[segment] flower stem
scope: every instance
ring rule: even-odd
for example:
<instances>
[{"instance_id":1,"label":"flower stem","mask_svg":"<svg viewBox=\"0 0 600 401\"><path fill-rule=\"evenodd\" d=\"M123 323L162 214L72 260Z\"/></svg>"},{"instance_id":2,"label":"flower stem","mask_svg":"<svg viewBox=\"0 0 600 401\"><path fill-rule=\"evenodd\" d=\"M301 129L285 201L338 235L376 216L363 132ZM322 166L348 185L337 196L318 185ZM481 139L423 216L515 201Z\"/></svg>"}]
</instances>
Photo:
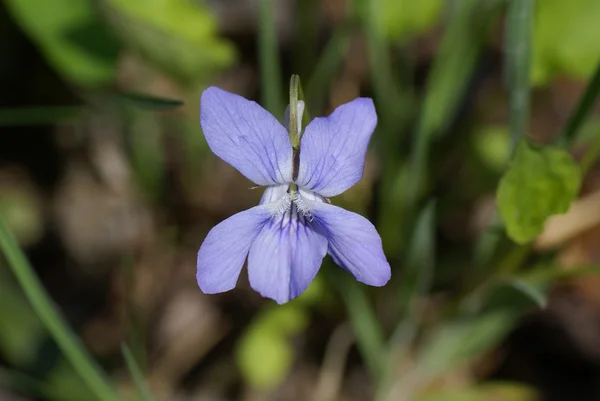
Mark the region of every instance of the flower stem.
<instances>
[{"instance_id":1,"label":"flower stem","mask_svg":"<svg viewBox=\"0 0 600 401\"><path fill-rule=\"evenodd\" d=\"M299 168L300 144L300 132L298 118L298 99L299 95L300 79L298 75L294 74L290 78L289 101L289 124L288 131L292 147L293 164L292 175L292 179L296 180L298 176Z\"/></svg>"}]
</instances>

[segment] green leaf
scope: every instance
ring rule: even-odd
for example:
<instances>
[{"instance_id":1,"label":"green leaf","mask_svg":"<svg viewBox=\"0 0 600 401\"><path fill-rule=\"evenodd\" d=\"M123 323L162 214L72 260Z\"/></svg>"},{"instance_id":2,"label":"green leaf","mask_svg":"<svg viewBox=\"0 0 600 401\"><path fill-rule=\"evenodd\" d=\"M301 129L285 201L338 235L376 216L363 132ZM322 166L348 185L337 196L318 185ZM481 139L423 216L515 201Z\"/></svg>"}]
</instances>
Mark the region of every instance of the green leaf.
<instances>
[{"instance_id":1,"label":"green leaf","mask_svg":"<svg viewBox=\"0 0 600 401\"><path fill-rule=\"evenodd\" d=\"M121 40L144 57L181 80L187 82L199 82L208 75L233 63L236 52L231 44L218 36L218 28L215 18L211 15L207 6L184 0L101 0L100 9Z\"/></svg>"},{"instance_id":2,"label":"green leaf","mask_svg":"<svg viewBox=\"0 0 600 401\"><path fill-rule=\"evenodd\" d=\"M181 106L185 103L181 100L158 97L145 94L128 92L124 92L116 94L127 104L141 109L158 110L169 110Z\"/></svg>"},{"instance_id":3,"label":"green leaf","mask_svg":"<svg viewBox=\"0 0 600 401\"><path fill-rule=\"evenodd\" d=\"M523 244L532 240L543 230L546 219L552 215L565 213L577 195L581 184L581 173L579 168L568 153L560 148L550 146L544 147L537 147L525 141L521 141L508 170L500 181L497 193L497 203L500 215L506 227L507 233L511 239L518 243Z\"/></svg>"},{"instance_id":4,"label":"green leaf","mask_svg":"<svg viewBox=\"0 0 600 401\"><path fill-rule=\"evenodd\" d=\"M538 287L526 281L514 278L506 282L507 285L523 294L541 308L545 308L547 305L547 297L545 293Z\"/></svg>"},{"instance_id":5,"label":"green leaf","mask_svg":"<svg viewBox=\"0 0 600 401\"><path fill-rule=\"evenodd\" d=\"M506 73L509 87L510 129L512 141L511 148L513 151L525 133L529 114L530 75L531 55L532 18L533 0L510 0L506 22Z\"/></svg>"},{"instance_id":6,"label":"green leaf","mask_svg":"<svg viewBox=\"0 0 600 401\"><path fill-rule=\"evenodd\" d=\"M536 1L536 10L534 32L532 79L534 84L544 84L559 74L567 74L580 79L585 79L593 73L595 67L600 61L600 26L597 21L600 14L600 1L594 0L579 0L575 1L553 0Z\"/></svg>"},{"instance_id":7,"label":"green leaf","mask_svg":"<svg viewBox=\"0 0 600 401\"><path fill-rule=\"evenodd\" d=\"M0 216L0 248L32 307L37 315L48 330L65 357L81 378L89 390L101 401L119 401L118 397L105 374L100 368L67 324L54 307L51 300L17 243L15 239L2 218ZM70 383L76 383L72 379Z\"/></svg>"},{"instance_id":8,"label":"green leaf","mask_svg":"<svg viewBox=\"0 0 600 401\"><path fill-rule=\"evenodd\" d=\"M155 399L152 394L148 386L141 369L129 347L125 344L122 344L121 349L126 362L128 368L132 377L141 400L144 401L154 401Z\"/></svg>"},{"instance_id":9,"label":"green leaf","mask_svg":"<svg viewBox=\"0 0 600 401\"><path fill-rule=\"evenodd\" d=\"M118 47L117 43L97 18L90 0L5 0L8 9L14 18L24 31L39 48L51 65L58 71L69 79L79 84L92 86L101 85L111 81L115 76Z\"/></svg>"},{"instance_id":10,"label":"green leaf","mask_svg":"<svg viewBox=\"0 0 600 401\"><path fill-rule=\"evenodd\" d=\"M508 129L504 126L484 126L477 129L473 136L473 144L478 156L485 165L494 171L501 172L505 167L510 156L510 143Z\"/></svg>"},{"instance_id":11,"label":"green leaf","mask_svg":"<svg viewBox=\"0 0 600 401\"><path fill-rule=\"evenodd\" d=\"M417 34L421 33L434 25L437 21L443 8L444 0L421 0L417 1L411 0L382 0L381 9L382 9L383 29L386 36L393 40L397 40Z\"/></svg>"},{"instance_id":12,"label":"green leaf","mask_svg":"<svg viewBox=\"0 0 600 401\"><path fill-rule=\"evenodd\" d=\"M512 328L515 321L515 315L506 311L499 310L490 312L477 316L463 319L459 319L441 323L437 328L433 330L424 343L420 354L417 359L415 370L419 376L426 378L433 378L457 366L468 362L497 345L506 334Z\"/></svg>"},{"instance_id":13,"label":"green leaf","mask_svg":"<svg viewBox=\"0 0 600 401\"><path fill-rule=\"evenodd\" d=\"M290 341L291 336L303 330L308 323L308 317L306 311L293 303L266 309L257 316L254 321L241 338L237 348L237 363L245 380L251 386L258 389L270 389L275 387L283 381L290 369L294 355L294 351Z\"/></svg>"},{"instance_id":14,"label":"green leaf","mask_svg":"<svg viewBox=\"0 0 600 401\"><path fill-rule=\"evenodd\" d=\"M282 87L281 65L279 55L279 46L275 23L274 12L273 8L274 4L274 0L259 0L259 29L258 46L260 58L260 64L262 99L263 106L276 117L282 118L286 104L284 103Z\"/></svg>"}]
</instances>

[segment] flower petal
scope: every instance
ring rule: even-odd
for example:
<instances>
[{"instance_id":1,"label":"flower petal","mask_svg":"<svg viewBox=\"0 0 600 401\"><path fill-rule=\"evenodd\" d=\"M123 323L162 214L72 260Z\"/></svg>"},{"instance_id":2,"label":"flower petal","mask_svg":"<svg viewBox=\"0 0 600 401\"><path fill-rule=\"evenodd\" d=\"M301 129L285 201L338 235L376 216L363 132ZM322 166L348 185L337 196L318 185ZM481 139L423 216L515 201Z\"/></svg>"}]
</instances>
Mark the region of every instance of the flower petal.
<instances>
[{"instance_id":1,"label":"flower petal","mask_svg":"<svg viewBox=\"0 0 600 401\"><path fill-rule=\"evenodd\" d=\"M302 137L301 143L299 175L296 181L300 186L318 193L326 197L338 195L351 187L361 179L364 167L364 162L369 141L377 123L377 117L372 99L366 98L358 98L335 109L329 117L316 118L308 124Z\"/></svg>"},{"instance_id":2,"label":"flower petal","mask_svg":"<svg viewBox=\"0 0 600 401\"><path fill-rule=\"evenodd\" d=\"M280 304L287 302L303 293L316 275L327 252L327 241L319 227L302 218L290 219L289 212L280 217L273 219L264 226L251 248L248 259L248 268L250 285L263 296L273 299ZM295 210L291 210L292 216Z\"/></svg>"},{"instance_id":3,"label":"flower petal","mask_svg":"<svg viewBox=\"0 0 600 401\"><path fill-rule=\"evenodd\" d=\"M197 260L197 281L200 288L206 294L218 293L228 291L234 288L251 246L265 224L271 218L273 211L267 206L258 206L248 210L238 213L225 220L216 226L210 231L199 249Z\"/></svg>"},{"instance_id":4,"label":"flower petal","mask_svg":"<svg viewBox=\"0 0 600 401\"><path fill-rule=\"evenodd\" d=\"M210 87L202 93L200 112L200 123L210 149L219 157L234 167L250 180L259 185L267 185L290 182L292 171L292 149L287 131L276 118L255 102L247 100L240 96L214 87Z\"/></svg>"},{"instance_id":5,"label":"flower petal","mask_svg":"<svg viewBox=\"0 0 600 401\"><path fill-rule=\"evenodd\" d=\"M323 229L329 242L329 253L336 263L348 271L359 281L372 286L384 286L391 277L391 270L383 251L381 238L372 223L360 215L329 204L317 202L311 202L311 210L315 220Z\"/></svg>"}]
</instances>

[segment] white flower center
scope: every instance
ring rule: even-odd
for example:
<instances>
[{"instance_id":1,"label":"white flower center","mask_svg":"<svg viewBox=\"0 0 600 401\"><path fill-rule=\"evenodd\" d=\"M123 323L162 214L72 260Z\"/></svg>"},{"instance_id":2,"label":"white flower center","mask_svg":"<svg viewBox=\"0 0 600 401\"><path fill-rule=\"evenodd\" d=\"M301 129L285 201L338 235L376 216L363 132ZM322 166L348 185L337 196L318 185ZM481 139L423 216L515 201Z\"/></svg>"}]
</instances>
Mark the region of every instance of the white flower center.
<instances>
[{"instance_id":1,"label":"white flower center","mask_svg":"<svg viewBox=\"0 0 600 401\"><path fill-rule=\"evenodd\" d=\"M275 186L268 187L262 197L260 204L273 204L274 217L284 217L284 219L290 219L295 220L298 218L312 220L311 205L312 202L323 202L326 200L317 193L297 187L293 184L284 184Z\"/></svg>"}]
</instances>

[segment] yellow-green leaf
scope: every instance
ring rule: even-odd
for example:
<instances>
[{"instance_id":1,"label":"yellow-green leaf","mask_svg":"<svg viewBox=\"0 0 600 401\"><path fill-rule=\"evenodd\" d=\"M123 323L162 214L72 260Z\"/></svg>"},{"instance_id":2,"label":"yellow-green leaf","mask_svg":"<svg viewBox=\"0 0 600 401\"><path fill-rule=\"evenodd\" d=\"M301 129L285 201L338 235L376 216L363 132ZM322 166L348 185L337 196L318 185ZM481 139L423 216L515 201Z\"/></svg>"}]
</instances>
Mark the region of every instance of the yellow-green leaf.
<instances>
[{"instance_id":1,"label":"yellow-green leaf","mask_svg":"<svg viewBox=\"0 0 600 401\"><path fill-rule=\"evenodd\" d=\"M275 387L281 383L287 375L294 359L294 351L290 342L290 336L297 333L305 328L308 322L307 314L305 310L290 303L285 305L267 309L261 312L241 338L237 348L237 363L246 382L252 387L259 389L269 389Z\"/></svg>"},{"instance_id":2,"label":"yellow-green leaf","mask_svg":"<svg viewBox=\"0 0 600 401\"><path fill-rule=\"evenodd\" d=\"M187 82L199 82L208 74L230 65L235 59L234 47L228 42L218 36L218 28L216 20L205 5L184 0L102 0L100 8L121 39L145 58L156 64L162 69Z\"/></svg>"},{"instance_id":3,"label":"yellow-green leaf","mask_svg":"<svg viewBox=\"0 0 600 401\"><path fill-rule=\"evenodd\" d=\"M553 215L565 213L577 195L581 184L581 171L570 155L563 149L551 146L543 147L537 147L525 141L520 142L508 170L502 178L497 191L497 203L500 215L506 227L508 236L516 242L522 244L531 241L543 230L546 219Z\"/></svg>"},{"instance_id":4,"label":"yellow-green leaf","mask_svg":"<svg viewBox=\"0 0 600 401\"><path fill-rule=\"evenodd\" d=\"M597 19L600 14L600 0L578 0L574 1L556 0L536 1L536 13L534 18L532 78L533 84L544 84L557 75L563 73L582 79L588 78L593 72L595 67L600 61L600 26Z\"/></svg>"},{"instance_id":5,"label":"yellow-green leaf","mask_svg":"<svg viewBox=\"0 0 600 401\"><path fill-rule=\"evenodd\" d=\"M419 33L431 27L437 22L443 7L443 0L422 0L418 1L410 0L382 0L382 16L384 27L384 31L390 39L399 39Z\"/></svg>"}]
</instances>

